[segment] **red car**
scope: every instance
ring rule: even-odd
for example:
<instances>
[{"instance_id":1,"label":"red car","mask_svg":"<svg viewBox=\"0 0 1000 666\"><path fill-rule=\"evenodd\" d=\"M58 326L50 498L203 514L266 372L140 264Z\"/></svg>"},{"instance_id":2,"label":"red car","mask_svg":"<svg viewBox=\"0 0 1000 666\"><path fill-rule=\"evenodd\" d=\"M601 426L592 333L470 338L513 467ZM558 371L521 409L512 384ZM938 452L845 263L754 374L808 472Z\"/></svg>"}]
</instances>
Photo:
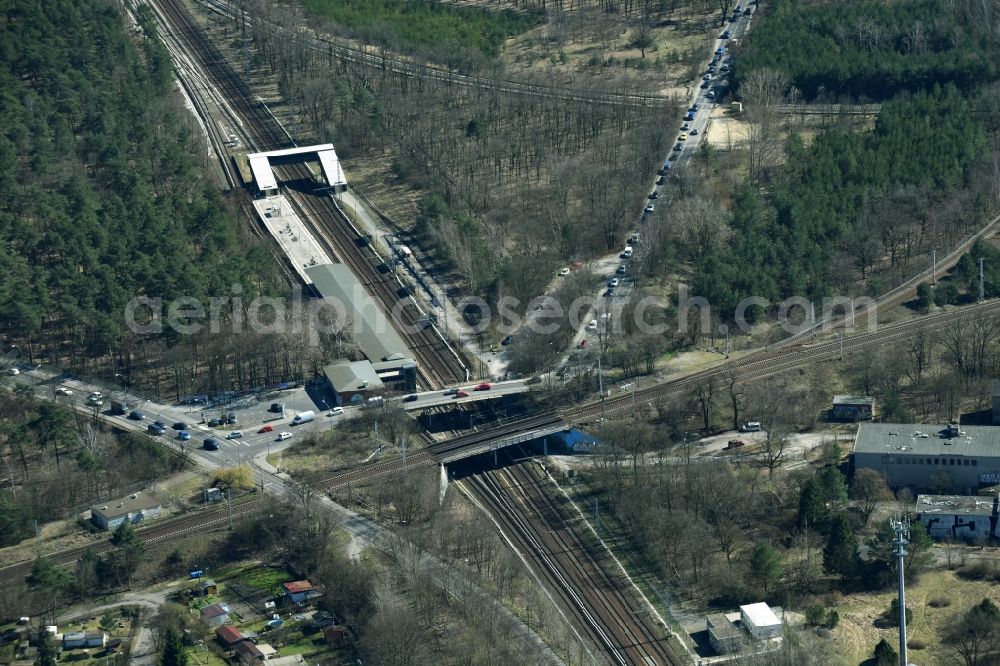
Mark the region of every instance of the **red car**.
<instances>
[{"instance_id":1,"label":"red car","mask_svg":"<svg viewBox=\"0 0 1000 666\"><path fill-rule=\"evenodd\" d=\"M588 343L587 340L588 339L582 339L579 345L580 348L586 348Z\"/></svg>"},{"instance_id":2,"label":"red car","mask_svg":"<svg viewBox=\"0 0 1000 666\"><path fill-rule=\"evenodd\" d=\"M742 447L746 444L744 441L737 439L732 440L728 441L726 449L734 449Z\"/></svg>"},{"instance_id":3,"label":"red car","mask_svg":"<svg viewBox=\"0 0 1000 666\"><path fill-rule=\"evenodd\" d=\"M459 390L454 394L455 398L459 398L468 397L469 393L463 390Z\"/></svg>"},{"instance_id":4,"label":"red car","mask_svg":"<svg viewBox=\"0 0 1000 666\"><path fill-rule=\"evenodd\" d=\"M473 391L486 391L491 390L492 387L490 383L486 383L484 382L474 387Z\"/></svg>"},{"instance_id":5,"label":"red car","mask_svg":"<svg viewBox=\"0 0 1000 666\"><path fill-rule=\"evenodd\" d=\"M265 433L272 432L273 428L271 425L265 425L257 432L260 433Z\"/></svg>"}]
</instances>

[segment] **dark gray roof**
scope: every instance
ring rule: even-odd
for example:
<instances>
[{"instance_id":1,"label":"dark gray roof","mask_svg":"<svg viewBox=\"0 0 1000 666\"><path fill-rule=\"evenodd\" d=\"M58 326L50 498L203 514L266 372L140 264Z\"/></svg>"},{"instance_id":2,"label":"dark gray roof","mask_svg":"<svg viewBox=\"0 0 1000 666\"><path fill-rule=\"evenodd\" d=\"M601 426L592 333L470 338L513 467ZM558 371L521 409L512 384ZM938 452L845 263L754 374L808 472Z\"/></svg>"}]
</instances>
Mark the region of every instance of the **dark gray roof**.
<instances>
[{"instance_id":1,"label":"dark gray roof","mask_svg":"<svg viewBox=\"0 0 1000 666\"><path fill-rule=\"evenodd\" d=\"M159 500L152 496L144 493L135 493L127 497L96 505L91 508L92 513L102 515L105 519L110 520L124 515L157 507L161 504Z\"/></svg>"},{"instance_id":2,"label":"dark gray roof","mask_svg":"<svg viewBox=\"0 0 1000 666\"><path fill-rule=\"evenodd\" d=\"M728 619L724 613L707 615L707 619L710 631L719 639L725 639L736 638L741 636L739 629Z\"/></svg>"},{"instance_id":3,"label":"dark gray roof","mask_svg":"<svg viewBox=\"0 0 1000 666\"><path fill-rule=\"evenodd\" d=\"M988 516L993 516L995 499L992 497L972 496L937 495L918 495L915 510L918 514L967 515Z\"/></svg>"},{"instance_id":4,"label":"dark gray roof","mask_svg":"<svg viewBox=\"0 0 1000 666\"><path fill-rule=\"evenodd\" d=\"M382 389L384 385L370 362L366 361L351 362L344 360L324 367L324 373L332 387L337 393L365 390L370 391ZM367 386L363 383L367 381Z\"/></svg>"},{"instance_id":5,"label":"dark gray roof","mask_svg":"<svg viewBox=\"0 0 1000 666\"><path fill-rule=\"evenodd\" d=\"M933 455L948 454L967 456L1000 457L1000 427L992 426L960 426L960 436L950 438L944 435L947 430L947 425L937 424L906 424L864 423L859 426L854 448L854 453L900 453Z\"/></svg>"},{"instance_id":6,"label":"dark gray roof","mask_svg":"<svg viewBox=\"0 0 1000 666\"><path fill-rule=\"evenodd\" d=\"M396 355L412 357L398 334L382 311L348 267L342 264L326 264L305 269L306 274L313 282L320 295L334 307L339 317L345 313L349 319L349 329L353 338L367 358L373 363L387 360Z\"/></svg>"}]
</instances>

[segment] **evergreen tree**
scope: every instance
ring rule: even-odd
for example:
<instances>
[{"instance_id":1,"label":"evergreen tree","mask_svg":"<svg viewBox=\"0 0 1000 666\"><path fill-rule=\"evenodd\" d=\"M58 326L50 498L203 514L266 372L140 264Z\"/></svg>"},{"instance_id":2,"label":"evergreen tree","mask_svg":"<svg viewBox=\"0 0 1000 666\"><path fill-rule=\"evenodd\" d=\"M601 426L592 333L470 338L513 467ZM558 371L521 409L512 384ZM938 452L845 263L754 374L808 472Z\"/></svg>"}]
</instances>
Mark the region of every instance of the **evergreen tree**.
<instances>
[{"instance_id":1,"label":"evergreen tree","mask_svg":"<svg viewBox=\"0 0 1000 666\"><path fill-rule=\"evenodd\" d=\"M173 627L168 627L164 633L163 646L160 663L161 666L187 666L188 659L183 647L180 635Z\"/></svg>"},{"instance_id":2,"label":"evergreen tree","mask_svg":"<svg viewBox=\"0 0 1000 666\"><path fill-rule=\"evenodd\" d=\"M36 641L38 652L36 663L39 666L56 666L55 650L52 644L52 638L50 633L42 626L36 636Z\"/></svg>"},{"instance_id":3,"label":"evergreen tree","mask_svg":"<svg viewBox=\"0 0 1000 666\"><path fill-rule=\"evenodd\" d=\"M857 538L854 531L845 513L838 513L831 520L829 537L823 553L824 567L828 573L838 574L845 580L857 572L859 563Z\"/></svg>"},{"instance_id":4,"label":"evergreen tree","mask_svg":"<svg viewBox=\"0 0 1000 666\"><path fill-rule=\"evenodd\" d=\"M875 666L898 666L899 662L899 657L893 646L883 638L875 647L874 652Z\"/></svg>"},{"instance_id":5,"label":"evergreen tree","mask_svg":"<svg viewBox=\"0 0 1000 666\"><path fill-rule=\"evenodd\" d=\"M750 562L750 574L763 588L765 593L769 591L772 584L778 581L783 574L783 568L780 555L770 544L761 543L754 550Z\"/></svg>"}]
</instances>

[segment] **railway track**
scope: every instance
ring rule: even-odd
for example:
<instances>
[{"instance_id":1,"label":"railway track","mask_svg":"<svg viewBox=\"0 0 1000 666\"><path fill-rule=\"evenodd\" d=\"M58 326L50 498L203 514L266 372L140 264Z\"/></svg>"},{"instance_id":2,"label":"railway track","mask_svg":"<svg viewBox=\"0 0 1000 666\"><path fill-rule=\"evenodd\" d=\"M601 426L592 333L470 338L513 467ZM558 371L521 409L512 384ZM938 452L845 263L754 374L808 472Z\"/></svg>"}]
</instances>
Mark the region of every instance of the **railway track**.
<instances>
[{"instance_id":1,"label":"railway track","mask_svg":"<svg viewBox=\"0 0 1000 666\"><path fill-rule=\"evenodd\" d=\"M386 314L416 359L423 384L431 388L465 380L465 364L435 331L418 323L422 318L386 264L363 239L329 195L315 196L313 191L305 193L290 191L288 196L301 211L321 242L332 255L348 265L368 291L385 309ZM203 69L207 79L220 93L220 108L226 108L248 147L258 150L288 147L290 141L282 129L259 101L254 101L250 91L214 45L209 41L179 0L157 0L150 3L155 9L166 37ZM314 183L313 176L305 165L283 167L282 175L285 181L297 180Z\"/></svg>"},{"instance_id":2,"label":"railway track","mask_svg":"<svg viewBox=\"0 0 1000 666\"><path fill-rule=\"evenodd\" d=\"M636 595L637 590L624 573L607 564L609 554L590 528L576 516L564 496L552 493L539 478L529 462L520 462L499 470L491 470L461 481L475 501L491 518L536 577L541 580L555 593L557 602L574 624L607 658L609 662L623 666L658 664L678 665L682 662L669 647L664 627L651 619L654 609Z\"/></svg>"}]
</instances>

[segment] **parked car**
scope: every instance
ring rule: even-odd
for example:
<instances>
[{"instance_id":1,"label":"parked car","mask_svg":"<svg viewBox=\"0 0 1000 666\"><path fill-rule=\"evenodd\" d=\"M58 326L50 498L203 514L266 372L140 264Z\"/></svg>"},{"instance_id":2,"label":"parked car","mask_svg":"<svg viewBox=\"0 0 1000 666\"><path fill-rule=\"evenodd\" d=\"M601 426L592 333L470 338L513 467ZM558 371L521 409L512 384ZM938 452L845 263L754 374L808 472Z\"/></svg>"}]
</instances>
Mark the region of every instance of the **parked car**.
<instances>
[{"instance_id":1,"label":"parked car","mask_svg":"<svg viewBox=\"0 0 1000 666\"><path fill-rule=\"evenodd\" d=\"M692 136L696 136L699 134L699 130L696 128L694 129L692 129L690 133Z\"/></svg>"},{"instance_id":2,"label":"parked car","mask_svg":"<svg viewBox=\"0 0 1000 666\"><path fill-rule=\"evenodd\" d=\"M234 414L230 413L227 417L225 421L226 425L235 425L237 422L237 418Z\"/></svg>"},{"instance_id":3,"label":"parked car","mask_svg":"<svg viewBox=\"0 0 1000 666\"><path fill-rule=\"evenodd\" d=\"M267 424L263 426L258 430L258 433L268 433L273 431L273 426L269 424Z\"/></svg>"},{"instance_id":4,"label":"parked car","mask_svg":"<svg viewBox=\"0 0 1000 666\"><path fill-rule=\"evenodd\" d=\"M234 430L229 433L226 438L231 440L234 439L238 439L243 437L242 431L238 430Z\"/></svg>"},{"instance_id":5,"label":"parked car","mask_svg":"<svg viewBox=\"0 0 1000 666\"><path fill-rule=\"evenodd\" d=\"M720 36L720 39L724 39L727 40L730 38L731 34L729 30L725 30Z\"/></svg>"},{"instance_id":6,"label":"parked car","mask_svg":"<svg viewBox=\"0 0 1000 666\"><path fill-rule=\"evenodd\" d=\"M463 390L459 390L455 391L454 396L456 399L459 398L468 397L469 393Z\"/></svg>"},{"instance_id":7,"label":"parked car","mask_svg":"<svg viewBox=\"0 0 1000 666\"><path fill-rule=\"evenodd\" d=\"M627 272L627 267L623 264L618 266L616 270L616 274L623 275Z\"/></svg>"},{"instance_id":8,"label":"parked car","mask_svg":"<svg viewBox=\"0 0 1000 666\"><path fill-rule=\"evenodd\" d=\"M203 442L203 449L213 451L219 450L219 443L216 439L212 438L206 438Z\"/></svg>"},{"instance_id":9,"label":"parked car","mask_svg":"<svg viewBox=\"0 0 1000 666\"><path fill-rule=\"evenodd\" d=\"M68 396L72 395L72 390L65 387L59 387L55 389L55 393L58 395Z\"/></svg>"},{"instance_id":10,"label":"parked car","mask_svg":"<svg viewBox=\"0 0 1000 666\"><path fill-rule=\"evenodd\" d=\"M343 408L338 406L333 408L327 412L327 416L336 416L344 414Z\"/></svg>"},{"instance_id":11,"label":"parked car","mask_svg":"<svg viewBox=\"0 0 1000 666\"><path fill-rule=\"evenodd\" d=\"M570 269L569 267L565 267L561 269L560 268L559 274L560 276L564 276L569 274L570 273Z\"/></svg>"},{"instance_id":12,"label":"parked car","mask_svg":"<svg viewBox=\"0 0 1000 666\"><path fill-rule=\"evenodd\" d=\"M103 398L103 393L99 391L94 391L88 394L88 399L99 399Z\"/></svg>"},{"instance_id":13,"label":"parked car","mask_svg":"<svg viewBox=\"0 0 1000 666\"><path fill-rule=\"evenodd\" d=\"M148 425L147 430L148 433L154 435L162 435L164 432L164 428L154 423Z\"/></svg>"},{"instance_id":14,"label":"parked car","mask_svg":"<svg viewBox=\"0 0 1000 666\"><path fill-rule=\"evenodd\" d=\"M507 346L511 343L513 339L513 335L506 335L501 342L502 347L503 346Z\"/></svg>"},{"instance_id":15,"label":"parked car","mask_svg":"<svg viewBox=\"0 0 1000 666\"><path fill-rule=\"evenodd\" d=\"M613 278L608 282L608 287L613 288L619 286L620 282L620 278Z\"/></svg>"},{"instance_id":16,"label":"parked car","mask_svg":"<svg viewBox=\"0 0 1000 666\"><path fill-rule=\"evenodd\" d=\"M492 389L492 384L485 382L480 384L473 388L473 391L487 391Z\"/></svg>"},{"instance_id":17,"label":"parked car","mask_svg":"<svg viewBox=\"0 0 1000 666\"><path fill-rule=\"evenodd\" d=\"M761 423L754 421L748 421L739 429L743 432L758 432L762 430Z\"/></svg>"},{"instance_id":18,"label":"parked car","mask_svg":"<svg viewBox=\"0 0 1000 666\"><path fill-rule=\"evenodd\" d=\"M655 205L651 203L646 205L644 209L644 213L653 213L655 210Z\"/></svg>"},{"instance_id":19,"label":"parked car","mask_svg":"<svg viewBox=\"0 0 1000 666\"><path fill-rule=\"evenodd\" d=\"M185 423L181 422L176 422L172 425L172 429L177 430L185 430L187 427Z\"/></svg>"},{"instance_id":20,"label":"parked car","mask_svg":"<svg viewBox=\"0 0 1000 666\"><path fill-rule=\"evenodd\" d=\"M278 435L276 439L278 441L283 441L291 438L293 433L285 431L281 431Z\"/></svg>"},{"instance_id":21,"label":"parked car","mask_svg":"<svg viewBox=\"0 0 1000 666\"><path fill-rule=\"evenodd\" d=\"M663 185L665 181L665 180L664 176L660 176L656 181L657 186L658 185Z\"/></svg>"},{"instance_id":22,"label":"parked car","mask_svg":"<svg viewBox=\"0 0 1000 666\"><path fill-rule=\"evenodd\" d=\"M679 152L683 149L683 145L681 143L677 143L674 147L672 151Z\"/></svg>"},{"instance_id":23,"label":"parked car","mask_svg":"<svg viewBox=\"0 0 1000 666\"><path fill-rule=\"evenodd\" d=\"M648 195L648 199L652 200L656 200L658 197L658 193L654 190Z\"/></svg>"},{"instance_id":24,"label":"parked car","mask_svg":"<svg viewBox=\"0 0 1000 666\"><path fill-rule=\"evenodd\" d=\"M17 368L13 368L13 367L8 370L8 374L12 376L15 376L20 374L20 370Z\"/></svg>"},{"instance_id":25,"label":"parked car","mask_svg":"<svg viewBox=\"0 0 1000 666\"><path fill-rule=\"evenodd\" d=\"M141 421L145 419L144 414L140 411L134 410L129 413L128 417L130 420Z\"/></svg>"},{"instance_id":26,"label":"parked car","mask_svg":"<svg viewBox=\"0 0 1000 666\"><path fill-rule=\"evenodd\" d=\"M604 294L604 297L609 298L613 297L615 292L613 288L608 288Z\"/></svg>"},{"instance_id":27,"label":"parked car","mask_svg":"<svg viewBox=\"0 0 1000 666\"><path fill-rule=\"evenodd\" d=\"M223 424L221 421L217 419L210 419L207 424L210 428L214 428L219 426Z\"/></svg>"},{"instance_id":28,"label":"parked car","mask_svg":"<svg viewBox=\"0 0 1000 666\"><path fill-rule=\"evenodd\" d=\"M269 410L270 412L277 413L283 411L284 407L284 403L282 402L271 403Z\"/></svg>"},{"instance_id":29,"label":"parked car","mask_svg":"<svg viewBox=\"0 0 1000 666\"><path fill-rule=\"evenodd\" d=\"M733 439L728 441L726 448L729 450L739 448L744 446L745 442L741 440L737 439Z\"/></svg>"},{"instance_id":30,"label":"parked car","mask_svg":"<svg viewBox=\"0 0 1000 666\"><path fill-rule=\"evenodd\" d=\"M586 330L591 331L596 331L598 327L598 323L596 319L592 319L588 324L586 328Z\"/></svg>"},{"instance_id":31,"label":"parked car","mask_svg":"<svg viewBox=\"0 0 1000 666\"><path fill-rule=\"evenodd\" d=\"M192 438L189 432L185 430L183 430L178 433L178 439L181 441L188 441Z\"/></svg>"}]
</instances>

